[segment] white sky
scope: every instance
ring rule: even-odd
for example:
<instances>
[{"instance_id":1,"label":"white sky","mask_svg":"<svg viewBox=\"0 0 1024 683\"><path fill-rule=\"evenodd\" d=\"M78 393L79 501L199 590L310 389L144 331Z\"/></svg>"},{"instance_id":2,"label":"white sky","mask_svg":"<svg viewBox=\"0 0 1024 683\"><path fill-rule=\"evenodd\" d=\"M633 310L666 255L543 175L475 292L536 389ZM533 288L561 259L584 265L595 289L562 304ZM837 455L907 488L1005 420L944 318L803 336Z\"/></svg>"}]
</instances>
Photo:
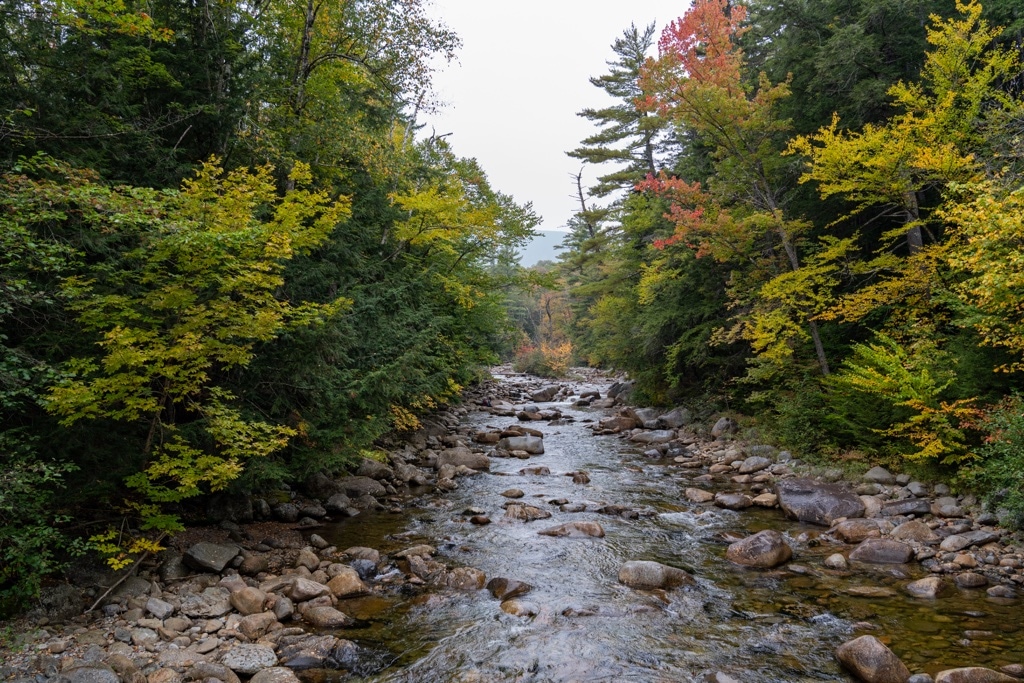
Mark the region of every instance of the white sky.
<instances>
[{"instance_id":1,"label":"white sky","mask_svg":"<svg viewBox=\"0 0 1024 683\"><path fill-rule=\"evenodd\" d=\"M657 32L687 9L688 0L646 0L640 3L618 0L520 0L508 4L482 0L433 0L433 13L464 40L457 60L435 76L434 86L438 97L449 104L438 114L419 117L426 125L423 133L453 134L448 138L456 155L477 158L495 189L514 196L520 204L531 200L544 221L538 229L561 229L577 208L573 178L583 163L564 154L598 129L590 122L575 113L584 108L607 106L611 101L602 90L590 84L588 78L608 73L607 62L615 58L610 45L633 22L641 29L656 20ZM592 184L601 167L584 169L584 188Z\"/></svg>"}]
</instances>

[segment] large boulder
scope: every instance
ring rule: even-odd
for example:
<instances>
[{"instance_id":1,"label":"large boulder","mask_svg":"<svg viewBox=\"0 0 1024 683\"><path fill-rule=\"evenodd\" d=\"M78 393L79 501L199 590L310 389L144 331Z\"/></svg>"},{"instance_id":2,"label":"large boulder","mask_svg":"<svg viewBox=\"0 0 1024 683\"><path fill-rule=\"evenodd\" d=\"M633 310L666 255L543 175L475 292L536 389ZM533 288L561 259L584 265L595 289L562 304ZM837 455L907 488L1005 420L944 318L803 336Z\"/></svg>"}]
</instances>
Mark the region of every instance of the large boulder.
<instances>
[{"instance_id":1,"label":"large boulder","mask_svg":"<svg viewBox=\"0 0 1024 683\"><path fill-rule=\"evenodd\" d=\"M890 536L892 539L904 541L914 541L926 544L937 542L939 538L937 534L926 524L918 520L911 520L901 524L891 531Z\"/></svg>"},{"instance_id":2,"label":"large boulder","mask_svg":"<svg viewBox=\"0 0 1024 683\"><path fill-rule=\"evenodd\" d=\"M804 478L781 480L776 485L779 505L788 516L799 521L829 526L837 519L842 517L851 518L863 517L865 509L864 504L858 496L848 489L837 484L819 482Z\"/></svg>"},{"instance_id":3,"label":"large boulder","mask_svg":"<svg viewBox=\"0 0 1024 683\"><path fill-rule=\"evenodd\" d=\"M651 431L643 431L633 434L630 438L630 440L637 443L656 444L668 443L676 438L676 433L672 430L653 430Z\"/></svg>"},{"instance_id":4,"label":"large boulder","mask_svg":"<svg viewBox=\"0 0 1024 683\"><path fill-rule=\"evenodd\" d=\"M678 407L667 413L662 415L658 419L663 426L669 429L678 429L687 425L693 421L692 414L686 408Z\"/></svg>"},{"instance_id":5,"label":"large boulder","mask_svg":"<svg viewBox=\"0 0 1024 683\"><path fill-rule=\"evenodd\" d=\"M886 516L926 515L930 513L931 506L927 500L912 498L909 499L888 501L882 504L881 511L881 515Z\"/></svg>"},{"instance_id":6,"label":"large boulder","mask_svg":"<svg viewBox=\"0 0 1024 683\"><path fill-rule=\"evenodd\" d=\"M941 550L949 552L956 552L974 545L980 546L998 539L1000 535L993 531L982 529L949 536L942 541L939 546Z\"/></svg>"},{"instance_id":7,"label":"large boulder","mask_svg":"<svg viewBox=\"0 0 1024 683\"><path fill-rule=\"evenodd\" d=\"M352 498L357 498L367 495L378 497L388 495L385 487L379 482L372 478L365 476L349 476L338 478L336 481L343 492Z\"/></svg>"},{"instance_id":8,"label":"large boulder","mask_svg":"<svg viewBox=\"0 0 1024 683\"><path fill-rule=\"evenodd\" d=\"M716 438L735 433L737 431L738 427L737 423L732 419L728 417L722 417L716 422L711 431L711 435Z\"/></svg>"},{"instance_id":9,"label":"large boulder","mask_svg":"<svg viewBox=\"0 0 1024 683\"><path fill-rule=\"evenodd\" d=\"M213 618L221 616L231 611L230 592L225 588L217 586L207 588L200 593L187 595L181 600L180 612L191 618Z\"/></svg>"},{"instance_id":10,"label":"large boulder","mask_svg":"<svg viewBox=\"0 0 1024 683\"><path fill-rule=\"evenodd\" d=\"M445 449L438 454L435 466L438 470L445 465L449 464L455 467L464 466L470 469L477 470L488 470L490 467L490 459L485 455L481 453L476 453L463 446L459 446L453 448Z\"/></svg>"},{"instance_id":11,"label":"large boulder","mask_svg":"<svg viewBox=\"0 0 1024 683\"><path fill-rule=\"evenodd\" d=\"M634 418L624 415L618 415L601 419L597 425L602 429L624 431L632 429L638 426L637 422Z\"/></svg>"},{"instance_id":12,"label":"large boulder","mask_svg":"<svg viewBox=\"0 0 1024 683\"><path fill-rule=\"evenodd\" d=\"M786 562L792 558L792 550L780 533L774 530L764 530L731 544L727 549L726 558L733 563L756 568L771 568Z\"/></svg>"},{"instance_id":13,"label":"large boulder","mask_svg":"<svg viewBox=\"0 0 1024 683\"><path fill-rule=\"evenodd\" d=\"M864 683L905 683L910 676L910 672L900 659L880 641L873 636L866 635L844 643L837 648L836 655L842 665Z\"/></svg>"},{"instance_id":14,"label":"large boulder","mask_svg":"<svg viewBox=\"0 0 1024 683\"><path fill-rule=\"evenodd\" d=\"M535 402L549 402L556 396L559 390L558 386L549 386L541 390L535 391L529 394L531 400Z\"/></svg>"},{"instance_id":15,"label":"large boulder","mask_svg":"<svg viewBox=\"0 0 1024 683\"><path fill-rule=\"evenodd\" d=\"M881 531L877 522L869 519L848 519L841 522L831 529L831 533L838 539L845 543L856 544L861 542L869 538L877 538L881 536Z\"/></svg>"},{"instance_id":16,"label":"large boulder","mask_svg":"<svg viewBox=\"0 0 1024 683\"><path fill-rule=\"evenodd\" d=\"M632 588L647 589L672 588L685 585L692 585L694 581L690 574L683 570L652 561L629 561L622 565L618 574L618 581Z\"/></svg>"},{"instance_id":17,"label":"large boulder","mask_svg":"<svg viewBox=\"0 0 1024 683\"><path fill-rule=\"evenodd\" d=\"M865 540L850 553L849 560L875 564L901 564L909 562L914 554L912 547L904 543L887 539L870 539Z\"/></svg>"},{"instance_id":18,"label":"large boulder","mask_svg":"<svg viewBox=\"0 0 1024 683\"><path fill-rule=\"evenodd\" d=\"M194 569L219 573L239 554L239 547L231 544L217 544L205 542L201 542L193 545L184 553L184 562Z\"/></svg>"},{"instance_id":19,"label":"large boulder","mask_svg":"<svg viewBox=\"0 0 1024 683\"><path fill-rule=\"evenodd\" d=\"M544 446L542 438L535 436L524 435L526 436L517 436L505 437L498 441L497 447L510 451L517 450L524 451L530 454L537 455L544 453ZM487 467L474 468L472 469L487 469Z\"/></svg>"},{"instance_id":20,"label":"large boulder","mask_svg":"<svg viewBox=\"0 0 1024 683\"><path fill-rule=\"evenodd\" d=\"M993 670L981 667L963 667L939 672L936 676L934 683L1019 683L1019 679L1007 675Z\"/></svg>"}]
</instances>

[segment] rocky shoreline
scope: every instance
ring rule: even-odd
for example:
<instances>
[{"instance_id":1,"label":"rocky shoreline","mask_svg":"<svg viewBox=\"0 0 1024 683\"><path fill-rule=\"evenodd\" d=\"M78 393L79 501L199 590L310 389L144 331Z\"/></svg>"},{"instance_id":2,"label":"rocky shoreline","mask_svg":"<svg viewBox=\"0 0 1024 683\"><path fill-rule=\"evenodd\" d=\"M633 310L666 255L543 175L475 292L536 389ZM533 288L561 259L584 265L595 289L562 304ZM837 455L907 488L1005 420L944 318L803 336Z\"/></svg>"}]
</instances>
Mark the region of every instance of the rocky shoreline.
<instances>
[{"instance_id":1,"label":"rocky shoreline","mask_svg":"<svg viewBox=\"0 0 1024 683\"><path fill-rule=\"evenodd\" d=\"M816 471L774 447L735 441L736 423L723 417L710 429L699 427L686 409L659 411L625 406L628 383L579 394L571 384L544 384L538 380L529 388L491 382L466 393L463 405L436 414L423 428L389 450L386 463L365 459L351 476L334 478L318 473L297 488L244 499L219 497L209 512L225 520L216 528L191 531L175 539L175 548L122 583L91 612L82 613L106 588L98 585L49 591L40 610L11 626L17 633L1 656L0 679L38 683L180 683L193 680L266 683L315 682L343 674L369 675L388 666L387 655L363 648L343 636L377 598L404 600L435 592L473 592L488 589L506 613L526 618L536 614L536 606L521 598L532 589L526 583L445 562L430 545L419 543L384 553L376 547L335 547L315 532L326 522L375 510L399 513L427 491L443 494L491 467L491 458L529 459L544 453L544 434L530 424L556 425L567 419L551 402L566 402L614 411L592 425L593 434L627 439L664 467L689 471L693 485L680 491L680 501L695 508L715 507L733 510L780 507L790 519L821 526L821 532L803 535L802 542L835 548L822 565L839 573L864 565L921 565L931 576L906 583L904 591L923 599L939 599L954 587L987 591L990 600L1016 601L1024 579L1024 551L972 497L954 497L943 484L932 485L874 467L858 483L840 482L840 471ZM836 657L859 681L932 681L926 673L913 675L880 640L867 634L842 645ZM725 557L737 566L762 569L793 565L794 549L783 533L763 531L732 540ZM650 561L628 561L619 569L618 582L639 590L668 590L691 585L694 577L681 569ZM1024 667L1012 664L1000 672L976 667L939 672L938 683L977 683L1021 680ZM504 520L531 521L552 517L548 510L522 502L522 489L505 490ZM605 531L593 520L549 526L538 533L551 536L603 537ZM472 409L516 421L502 429L478 430L461 423ZM598 512L634 520L647 512L607 504ZM487 510L470 508L461 513L470 525L491 524ZM584 512L585 503L550 500L563 512ZM589 481L586 471L565 472L581 485ZM725 683L737 680L719 671L710 680ZM726 482L730 490L711 492Z\"/></svg>"}]
</instances>

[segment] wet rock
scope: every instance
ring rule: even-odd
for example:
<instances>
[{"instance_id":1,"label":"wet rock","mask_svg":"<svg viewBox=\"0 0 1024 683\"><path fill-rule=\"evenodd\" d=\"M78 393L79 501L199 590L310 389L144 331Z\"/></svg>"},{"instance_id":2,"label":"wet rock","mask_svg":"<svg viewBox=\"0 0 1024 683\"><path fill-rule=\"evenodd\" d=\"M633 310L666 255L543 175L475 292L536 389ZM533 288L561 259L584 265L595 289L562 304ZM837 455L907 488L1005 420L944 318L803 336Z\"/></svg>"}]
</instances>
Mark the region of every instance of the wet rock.
<instances>
[{"instance_id":1,"label":"wet rock","mask_svg":"<svg viewBox=\"0 0 1024 683\"><path fill-rule=\"evenodd\" d=\"M299 683L299 680L295 673L289 668L281 667L270 667L257 673L250 679L249 683Z\"/></svg>"},{"instance_id":2,"label":"wet rock","mask_svg":"<svg viewBox=\"0 0 1024 683\"><path fill-rule=\"evenodd\" d=\"M707 503L712 501L715 499L715 495L708 491L692 487L685 489L684 494L685 498L691 502L696 503Z\"/></svg>"},{"instance_id":3,"label":"wet rock","mask_svg":"<svg viewBox=\"0 0 1024 683\"><path fill-rule=\"evenodd\" d=\"M511 579L501 577L497 577L490 580L486 586L487 590L496 598L502 601L523 596L532 590L533 586L527 583Z\"/></svg>"},{"instance_id":4,"label":"wet rock","mask_svg":"<svg viewBox=\"0 0 1024 683\"><path fill-rule=\"evenodd\" d=\"M739 493L717 493L714 498L714 502L717 507L733 510L742 510L753 506L753 501L749 496Z\"/></svg>"},{"instance_id":5,"label":"wet rock","mask_svg":"<svg viewBox=\"0 0 1024 683\"><path fill-rule=\"evenodd\" d=\"M760 507L771 508L776 507L778 503L778 496L772 493L762 493L752 499L753 504Z\"/></svg>"},{"instance_id":6,"label":"wet rock","mask_svg":"<svg viewBox=\"0 0 1024 683\"><path fill-rule=\"evenodd\" d=\"M230 598L230 604L239 612L243 615L257 614L263 612L264 606L267 600L267 594L263 591L253 587L246 586L231 593Z\"/></svg>"},{"instance_id":7,"label":"wet rock","mask_svg":"<svg viewBox=\"0 0 1024 683\"><path fill-rule=\"evenodd\" d=\"M351 567L342 567L337 570L337 574L328 581L327 586L335 597L344 598L367 594L370 590L361 579L357 571Z\"/></svg>"},{"instance_id":8,"label":"wet rock","mask_svg":"<svg viewBox=\"0 0 1024 683\"><path fill-rule=\"evenodd\" d=\"M543 439L535 436L515 436L501 439L498 443L498 448L502 448L510 451L524 451L532 455L539 455L544 453L544 448ZM473 468L476 469L488 469L485 467Z\"/></svg>"},{"instance_id":9,"label":"wet rock","mask_svg":"<svg viewBox=\"0 0 1024 683\"><path fill-rule=\"evenodd\" d=\"M571 473L573 483L582 485L589 484L591 480L587 472L582 471L579 471Z\"/></svg>"},{"instance_id":10,"label":"wet rock","mask_svg":"<svg viewBox=\"0 0 1024 683\"><path fill-rule=\"evenodd\" d=\"M303 548L299 553L296 562L296 567L305 567L311 571L314 571L318 568L320 560L318 556L310 548Z\"/></svg>"},{"instance_id":11,"label":"wet rock","mask_svg":"<svg viewBox=\"0 0 1024 683\"><path fill-rule=\"evenodd\" d=\"M813 480L797 478L779 481L776 485L776 493L779 499L779 504L788 517L802 521L828 526L840 517L855 518L864 516L865 507L861 499L848 489L839 485L817 482Z\"/></svg>"},{"instance_id":12,"label":"wet rock","mask_svg":"<svg viewBox=\"0 0 1024 683\"><path fill-rule=\"evenodd\" d=\"M469 518L470 523L478 526L482 526L490 524L492 520L488 516L484 515L474 515Z\"/></svg>"},{"instance_id":13,"label":"wet rock","mask_svg":"<svg viewBox=\"0 0 1024 683\"><path fill-rule=\"evenodd\" d=\"M863 476L863 479L868 482L889 485L896 483L896 477L884 468L880 466L876 466L867 471Z\"/></svg>"},{"instance_id":14,"label":"wet rock","mask_svg":"<svg viewBox=\"0 0 1024 683\"><path fill-rule=\"evenodd\" d=\"M446 586L457 590L470 591L480 590L484 587L486 580L485 574L481 570L469 567L457 567L449 572L446 578Z\"/></svg>"},{"instance_id":15,"label":"wet rock","mask_svg":"<svg viewBox=\"0 0 1024 683\"><path fill-rule=\"evenodd\" d=\"M941 578L936 576L930 576L912 582L906 586L906 590L912 595L916 597L927 598L937 598L948 588L948 584Z\"/></svg>"},{"instance_id":16,"label":"wet rock","mask_svg":"<svg viewBox=\"0 0 1024 683\"><path fill-rule=\"evenodd\" d=\"M849 560L875 564L901 564L909 562L913 556L913 551L912 547L904 543L887 539L866 539L849 554Z\"/></svg>"},{"instance_id":17,"label":"wet rock","mask_svg":"<svg viewBox=\"0 0 1024 683\"><path fill-rule=\"evenodd\" d=\"M560 389L556 386L550 386L541 390L530 393L529 396L532 401L539 402L550 402L557 394Z\"/></svg>"},{"instance_id":18,"label":"wet rock","mask_svg":"<svg viewBox=\"0 0 1024 683\"><path fill-rule=\"evenodd\" d=\"M513 488L502 492L500 495L504 497L509 498L515 499L524 497L525 493L520 489Z\"/></svg>"},{"instance_id":19,"label":"wet rock","mask_svg":"<svg viewBox=\"0 0 1024 683\"><path fill-rule=\"evenodd\" d=\"M336 482L343 492L351 498L359 498L367 495L377 497L382 497L387 495L387 491L381 483L372 478L365 476L348 476L338 478Z\"/></svg>"},{"instance_id":20,"label":"wet rock","mask_svg":"<svg viewBox=\"0 0 1024 683\"><path fill-rule=\"evenodd\" d=\"M880 538L881 532L878 524L876 521L868 519L853 519L842 521L833 528L831 532L837 539L849 544L857 544L869 538Z\"/></svg>"},{"instance_id":21,"label":"wet rock","mask_svg":"<svg viewBox=\"0 0 1024 683\"><path fill-rule=\"evenodd\" d=\"M670 442L676 438L675 430L653 430L651 431L643 431L633 434L630 438L630 440L637 443L652 444L661 444Z\"/></svg>"},{"instance_id":22,"label":"wet rock","mask_svg":"<svg viewBox=\"0 0 1024 683\"><path fill-rule=\"evenodd\" d=\"M834 553L826 558L823 562L824 566L836 570L847 570L849 565L844 555L838 553Z\"/></svg>"},{"instance_id":23,"label":"wet rock","mask_svg":"<svg viewBox=\"0 0 1024 683\"><path fill-rule=\"evenodd\" d=\"M893 652L874 636L866 635L844 643L837 648L836 655L842 665L864 683L905 683L910 676L909 670Z\"/></svg>"},{"instance_id":24,"label":"wet rock","mask_svg":"<svg viewBox=\"0 0 1024 683\"><path fill-rule=\"evenodd\" d=\"M927 500L912 498L902 500L888 501L882 504L881 511L881 515L886 516L926 515L930 513L931 507Z\"/></svg>"},{"instance_id":25,"label":"wet rock","mask_svg":"<svg viewBox=\"0 0 1024 683\"><path fill-rule=\"evenodd\" d=\"M873 599L894 597L898 594L893 590L889 588L878 586L853 586L845 589L843 592L848 595L858 597L875 598Z\"/></svg>"},{"instance_id":26,"label":"wet rock","mask_svg":"<svg viewBox=\"0 0 1024 683\"><path fill-rule=\"evenodd\" d=\"M954 582L958 587L965 588L981 588L987 586L989 582L985 576L974 572L961 572L954 577Z\"/></svg>"},{"instance_id":27,"label":"wet rock","mask_svg":"<svg viewBox=\"0 0 1024 683\"><path fill-rule=\"evenodd\" d=\"M311 669L330 668L332 664L331 655L339 639L329 635L311 636L288 636L279 643L278 655L280 663L292 670L303 671Z\"/></svg>"},{"instance_id":28,"label":"wet rock","mask_svg":"<svg viewBox=\"0 0 1024 683\"><path fill-rule=\"evenodd\" d=\"M536 604L519 600L513 598L502 602L500 606L501 610L513 616L522 617L531 617L535 616L539 613L539 609Z\"/></svg>"},{"instance_id":29,"label":"wet rock","mask_svg":"<svg viewBox=\"0 0 1024 683\"><path fill-rule=\"evenodd\" d=\"M435 464L435 468L439 470L446 465L450 465L456 468L463 466L473 470L488 470L490 467L490 459L482 453L476 453L463 446L458 446L453 448L445 449L438 454Z\"/></svg>"},{"instance_id":30,"label":"wet rock","mask_svg":"<svg viewBox=\"0 0 1024 683\"><path fill-rule=\"evenodd\" d=\"M939 546L940 550L952 552L956 552L974 545L980 546L999 539L999 534L993 531L987 530L977 530L960 534L956 534L949 536L942 541Z\"/></svg>"},{"instance_id":31,"label":"wet rock","mask_svg":"<svg viewBox=\"0 0 1024 683\"><path fill-rule=\"evenodd\" d=\"M522 504L511 504L506 507L504 519L515 520L526 522L530 522L542 519L550 518L553 515L548 511L534 506Z\"/></svg>"},{"instance_id":32,"label":"wet rock","mask_svg":"<svg viewBox=\"0 0 1024 683\"><path fill-rule=\"evenodd\" d=\"M224 587L210 587L197 594L188 594L181 600L180 611L187 616L194 618L200 617L205 618L212 618L221 616L231 611L230 592Z\"/></svg>"},{"instance_id":33,"label":"wet rock","mask_svg":"<svg viewBox=\"0 0 1024 683\"><path fill-rule=\"evenodd\" d=\"M726 435L734 434L737 431L738 427L737 423L732 419L727 417L722 417L716 422L711 431L711 435L716 439Z\"/></svg>"},{"instance_id":34,"label":"wet rock","mask_svg":"<svg viewBox=\"0 0 1024 683\"><path fill-rule=\"evenodd\" d=\"M908 679L906 683L934 683L934 679L930 675L921 673L913 675Z\"/></svg>"},{"instance_id":35,"label":"wet rock","mask_svg":"<svg viewBox=\"0 0 1024 683\"><path fill-rule=\"evenodd\" d=\"M550 475L550 469L545 466L534 466L520 469L518 474L524 475L545 476Z\"/></svg>"},{"instance_id":36,"label":"wet rock","mask_svg":"<svg viewBox=\"0 0 1024 683\"><path fill-rule=\"evenodd\" d=\"M979 667L963 667L939 672L935 678L935 683L1014 683L1019 680L991 669Z\"/></svg>"},{"instance_id":37,"label":"wet rock","mask_svg":"<svg viewBox=\"0 0 1024 683\"><path fill-rule=\"evenodd\" d=\"M998 585L988 588L986 592L989 597L998 598L1011 599L1017 596L1016 591L1005 585Z\"/></svg>"},{"instance_id":38,"label":"wet rock","mask_svg":"<svg viewBox=\"0 0 1024 683\"><path fill-rule=\"evenodd\" d=\"M673 588L685 585L692 585L694 581L690 574L683 570L652 561L631 561L623 564L618 573L618 579L620 583L633 588L646 589Z\"/></svg>"},{"instance_id":39,"label":"wet rock","mask_svg":"<svg viewBox=\"0 0 1024 683\"><path fill-rule=\"evenodd\" d=\"M221 658L221 663L237 673L252 675L264 669L276 666L279 662L272 648L266 645L258 644L236 644L227 651Z\"/></svg>"},{"instance_id":40,"label":"wet rock","mask_svg":"<svg viewBox=\"0 0 1024 683\"><path fill-rule=\"evenodd\" d=\"M400 558L414 556L423 556L428 557L434 554L436 550L432 545L420 544L400 551L394 555L396 558Z\"/></svg>"},{"instance_id":41,"label":"wet rock","mask_svg":"<svg viewBox=\"0 0 1024 683\"><path fill-rule=\"evenodd\" d=\"M539 531L538 534L547 536L558 537L584 537L603 538L605 533L601 525L595 522L583 521L578 521L574 522L570 522Z\"/></svg>"},{"instance_id":42,"label":"wet rock","mask_svg":"<svg viewBox=\"0 0 1024 683\"><path fill-rule=\"evenodd\" d=\"M251 640L256 640L265 634L277 620L276 615L272 612L265 612L257 614L253 614L243 617L238 623L237 630Z\"/></svg>"},{"instance_id":43,"label":"wet rock","mask_svg":"<svg viewBox=\"0 0 1024 683\"><path fill-rule=\"evenodd\" d=\"M186 564L195 569L202 571L221 572L239 553L239 547L234 545L218 544L201 542L193 545L186 551L183 558Z\"/></svg>"},{"instance_id":44,"label":"wet rock","mask_svg":"<svg viewBox=\"0 0 1024 683\"><path fill-rule=\"evenodd\" d=\"M927 544L936 542L940 539L927 524L917 520L910 520L898 526L889 533L890 537L896 540L911 541Z\"/></svg>"},{"instance_id":45,"label":"wet rock","mask_svg":"<svg viewBox=\"0 0 1024 683\"><path fill-rule=\"evenodd\" d=\"M792 558L792 550L780 533L773 530L765 530L733 543L727 548L726 557L731 562L745 566L759 568L769 568L777 566Z\"/></svg>"},{"instance_id":46,"label":"wet rock","mask_svg":"<svg viewBox=\"0 0 1024 683\"><path fill-rule=\"evenodd\" d=\"M634 418L623 415L618 415L605 418L599 421L598 425L600 429L618 431L627 431L633 429L638 426L638 422Z\"/></svg>"},{"instance_id":47,"label":"wet rock","mask_svg":"<svg viewBox=\"0 0 1024 683\"><path fill-rule=\"evenodd\" d=\"M738 470L740 474L750 474L762 471L771 466L772 462L769 458L761 456L751 456L744 460L739 466Z\"/></svg>"},{"instance_id":48,"label":"wet rock","mask_svg":"<svg viewBox=\"0 0 1024 683\"><path fill-rule=\"evenodd\" d=\"M327 629L343 628L351 625L355 622L347 615L333 607L324 605L307 608L302 614L303 619L316 628Z\"/></svg>"}]
</instances>

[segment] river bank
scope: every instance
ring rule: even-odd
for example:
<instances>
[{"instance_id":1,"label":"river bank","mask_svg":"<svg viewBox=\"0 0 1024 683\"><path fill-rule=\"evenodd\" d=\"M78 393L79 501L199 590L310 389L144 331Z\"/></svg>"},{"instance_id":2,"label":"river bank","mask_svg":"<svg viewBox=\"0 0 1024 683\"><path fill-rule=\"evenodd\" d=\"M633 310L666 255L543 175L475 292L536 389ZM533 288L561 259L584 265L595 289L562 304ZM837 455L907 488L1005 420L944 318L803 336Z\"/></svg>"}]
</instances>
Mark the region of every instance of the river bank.
<instances>
[{"instance_id":1,"label":"river bank","mask_svg":"<svg viewBox=\"0 0 1024 683\"><path fill-rule=\"evenodd\" d=\"M734 441L729 421L697 426L685 411L642 411L619 405L611 380L595 374L559 385L510 374L467 395L465 402L391 450L388 464L366 461L353 477L312 479L301 489L251 501L251 523L244 505L234 505L239 520L176 538L177 550L123 584L101 608L83 618L81 602L65 614L39 614L18 626L22 649L5 653L3 677L37 681L172 683L188 680L324 681L343 680L408 681L789 681L852 680L836 661L836 648L865 634L887 644L909 668L906 678L881 678L861 671L859 680L951 680L983 681L1024 671L1024 636L1019 631L1021 548L966 498L953 497L943 488L874 469L863 481L829 484L836 472L816 472L767 446ZM983 664L990 672L952 679L942 671Z\"/></svg>"}]
</instances>

